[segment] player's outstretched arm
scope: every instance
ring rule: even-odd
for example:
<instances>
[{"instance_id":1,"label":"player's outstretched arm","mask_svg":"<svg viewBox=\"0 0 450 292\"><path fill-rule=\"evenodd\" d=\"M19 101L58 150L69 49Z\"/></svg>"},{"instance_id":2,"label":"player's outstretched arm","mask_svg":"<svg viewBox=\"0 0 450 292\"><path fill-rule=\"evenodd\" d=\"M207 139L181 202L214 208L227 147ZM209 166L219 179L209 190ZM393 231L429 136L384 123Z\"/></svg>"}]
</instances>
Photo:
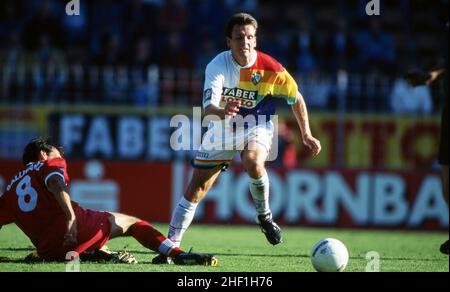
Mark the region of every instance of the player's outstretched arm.
<instances>
[{"instance_id":1,"label":"player's outstretched arm","mask_svg":"<svg viewBox=\"0 0 450 292\"><path fill-rule=\"evenodd\" d=\"M66 217L67 223L67 230L64 239L64 244L68 246L72 246L76 245L77 241L77 226L76 217L73 209L71 204L71 200L67 190L67 187L62 177L56 174L55 174L48 178L47 182L47 186L50 192L53 194L59 205L62 209Z\"/></svg>"},{"instance_id":2,"label":"player's outstretched arm","mask_svg":"<svg viewBox=\"0 0 450 292\"><path fill-rule=\"evenodd\" d=\"M319 140L312 136L310 128L308 114L306 105L302 95L297 91L297 102L291 106L291 108L295 116L299 126L302 136L302 140L305 145L312 151L313 157L319 154L321 150L321 145Z\"/></svg>"}]
</instances>

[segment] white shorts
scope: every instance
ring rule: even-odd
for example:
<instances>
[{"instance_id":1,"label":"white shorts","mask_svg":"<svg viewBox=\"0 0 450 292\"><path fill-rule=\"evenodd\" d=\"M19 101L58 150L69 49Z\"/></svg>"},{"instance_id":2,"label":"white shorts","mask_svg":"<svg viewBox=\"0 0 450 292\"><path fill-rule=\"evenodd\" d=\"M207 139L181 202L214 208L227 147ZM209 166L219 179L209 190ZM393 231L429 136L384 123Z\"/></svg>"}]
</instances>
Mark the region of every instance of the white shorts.
<instances>
[{"instance_id":1,"label":"white shorts","mask_svg":"<svg viewBox=\"0 0 450 292\"><path fill-rule=\"evenodd\" d=\"M273 144L274 132L274 125L272 121L269 121L265 123L251 127L253 128L242 130L230 131L229 127L224 127L225 129L218 132L217 129L213 129L210 127L203 137L202 144L197 152L192 164L194 168L199 168L210 169L219 166L226 168L233 159L236 153L244 150L245 149L253 150L254 145L262 146L269 153Z\"/></svg>"}]
</instances>

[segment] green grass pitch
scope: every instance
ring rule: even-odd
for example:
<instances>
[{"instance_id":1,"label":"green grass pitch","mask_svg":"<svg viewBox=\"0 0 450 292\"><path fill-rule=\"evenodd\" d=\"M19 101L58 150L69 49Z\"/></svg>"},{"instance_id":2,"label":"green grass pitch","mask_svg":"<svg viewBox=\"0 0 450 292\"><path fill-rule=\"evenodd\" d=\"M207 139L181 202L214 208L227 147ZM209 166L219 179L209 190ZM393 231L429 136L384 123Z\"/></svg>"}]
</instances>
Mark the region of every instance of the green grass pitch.
<instances>
[{"instance_id":1,"label":"green grass pitch","mask_svg":"<svg viewBox=\"0 0 450 292\"><path fill-rule=\"evenodd\" d=\"M152 265L151 260L156 254L143 248L132 238L120 238L109 241L108 246L113 250L122 250L124 247L135 255L140 263L135 265L98 263L81 263L80 271L102 271L197 272L295 272L313 271L310 259L311 248L320 238L331 237L341 240L349 249L350 259L346 271L357 272L364 272L370 263L366 258L366 254L371 251L376 251L380 256L379 268L383 272L432 271L449 272L449 257L440 253L439 248L440 244L448 239L448 233L417 232L407 231L379 231L283 227L284 242L277 246L271 246L259 230L258 226L210 225L193 224L184 237L183 246L186 250L194 246L194 252L215 253L220 263L215 267L163 265ZM9 271L58 271L63 272L67 269L65 263L53 263L31 264L23 263L22 259L33 250L31 243L21 231L14 225L3 226L0 232L0 272ZM165 234L167 225L157 224L157 228Z\"/></svg>"}]
</instances>

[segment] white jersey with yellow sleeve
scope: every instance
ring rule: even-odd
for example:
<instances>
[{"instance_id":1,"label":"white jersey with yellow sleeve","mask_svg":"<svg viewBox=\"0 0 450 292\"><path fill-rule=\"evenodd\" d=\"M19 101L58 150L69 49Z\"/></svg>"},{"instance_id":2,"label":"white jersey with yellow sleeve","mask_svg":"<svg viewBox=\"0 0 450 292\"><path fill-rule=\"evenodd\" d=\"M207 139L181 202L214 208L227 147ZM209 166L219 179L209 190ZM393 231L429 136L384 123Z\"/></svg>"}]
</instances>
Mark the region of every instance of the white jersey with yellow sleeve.
<instances>
[{"instance_id":1,"label":"white jersey with yellow sleeve","mask_svg":"<svg viewBox=\"0 0 450 292\"><path fill-rule=\"evenodd\" d=\"M276 113L276 99L283 99L290 105L296 103L298 87L295 81L282 65L269 55L256 51L250 63L246 66L242 67L233 59L231 51L225 51L216 56L208 65L205 72L205 80L203 98L203 108L214 105L223 109L229 101L239 101L241 106L238 114L245 119L252 115L257 122L253 127L235 133L232 139L225 139L223 135L213 129L219 127L217 124L211 123L203 138L202 144L192 165L198 168L213 168L219 165L227 165L233 158L235 153L242 150L251 140L261 145L269 152L273 137L274 127L271 117ZM221 121L224 126L228 121ZM260 119L267 122L259 123Z\"/></svg>"}]
</instances>

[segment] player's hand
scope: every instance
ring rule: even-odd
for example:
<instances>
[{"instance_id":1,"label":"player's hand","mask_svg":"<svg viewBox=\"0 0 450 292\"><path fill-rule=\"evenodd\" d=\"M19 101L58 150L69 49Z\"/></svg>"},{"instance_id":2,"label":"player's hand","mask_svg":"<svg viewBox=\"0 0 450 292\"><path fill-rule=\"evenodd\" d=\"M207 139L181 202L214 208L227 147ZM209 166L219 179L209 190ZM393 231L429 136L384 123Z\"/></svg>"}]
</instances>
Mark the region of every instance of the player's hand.
<instances>
[{"instance_id":1,"label":"player's hand","mask_svg":"<svg viewBox=\"0 0 450 292\"><path fill-rule=\"evenodd\" d=\"M445 72L445 69L435 69L437 70L433 70L429 73L430 77L428 81L427 79L427 85L428 85L438 78L441 74Z\"/></svg>"},{"instance_id":2,"label":"player's hand","mask_svg":"<svg viewBox=\"0 0 450 292\"><path fill-rule=\"evenodd\" d=\"M76 219L72 219L67 221L67 231L64 237L64 244L65 246L69 246L71 247L76 245L77 243L77 223Z\"/></svg>"},{"instance_id":3,"label":"player's hand","mask_svg":"<svg viewBox=\"0 0 450 292\"><path fill-rule=\"evenodd\" d=\"M232 116L236 116L239 111L241 103L238 101L231 101L233 102L229 102L225 105L224 112L225 110L225 115Z\"/></svg>"},{"instance_id":4,"label":"player's hand","mask_svg":"<svg viewBox=\"0 0 450 292\"><path fill-rule=\"evenodd\" d=\"M310 135L305 135L307 136L303 136L303 142L311 151L313 156L317 156L320 153L321 149L321 145L319 140Z\"/></svg>"}]
</instances>

